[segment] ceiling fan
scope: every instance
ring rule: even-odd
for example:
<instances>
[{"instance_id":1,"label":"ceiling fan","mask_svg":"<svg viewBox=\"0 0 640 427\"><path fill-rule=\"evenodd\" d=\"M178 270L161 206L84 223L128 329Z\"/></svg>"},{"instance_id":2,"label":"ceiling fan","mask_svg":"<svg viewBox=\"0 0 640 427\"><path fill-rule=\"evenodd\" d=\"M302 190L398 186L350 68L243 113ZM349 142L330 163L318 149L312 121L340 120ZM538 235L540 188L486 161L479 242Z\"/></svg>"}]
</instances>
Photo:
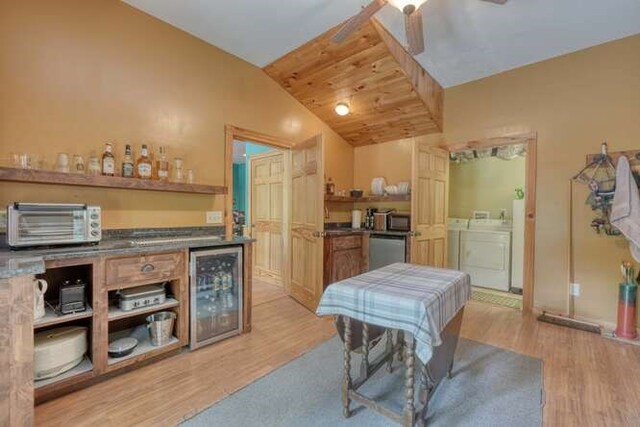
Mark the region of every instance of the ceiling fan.
<instances>
[{"instance_id":1,"label":"ceiling fan","mask_svg":"<svg viewBox=\"0 0 640 427\"><path fill-rule=\"evenodd\" d=\"M420 7L428 0L373 0L358 13L352 17L333 35L332 40L336 43L340 43L355 31L383 7L388 3L400 10L404 14L405 28L408 44L408 50L411 55L416 55L424 52L424 36L422 22L422 17ZM498 4L504 4L509 0L481 0L488 2Z\"/></svg>"}]
</instances>

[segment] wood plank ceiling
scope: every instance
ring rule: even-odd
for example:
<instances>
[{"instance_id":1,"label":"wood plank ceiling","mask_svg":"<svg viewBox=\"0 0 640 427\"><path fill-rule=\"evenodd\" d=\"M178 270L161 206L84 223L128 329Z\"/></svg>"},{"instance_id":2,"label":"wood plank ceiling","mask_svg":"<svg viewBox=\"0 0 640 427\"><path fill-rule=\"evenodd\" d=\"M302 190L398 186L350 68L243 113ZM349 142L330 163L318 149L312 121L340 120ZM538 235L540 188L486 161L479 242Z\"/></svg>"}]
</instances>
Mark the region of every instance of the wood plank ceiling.
<instances>
[{"instance_id":1,"label":"wood plank ceiling","mask_svg":"<svg viewBox=\"0 0 640 427\"><path fill-rule=\"evenodd\" d=\"M340 44L333 43L329 38L340 26L334 28L277 60L264 68L265 72L352 145L357 146L379 143L438 132L442 131L443 89L404 49L378 22L373 19ZM335 104L345 102L350 106L351 112L348 116L338 116L334 110Z\"/></svg>"}]
</instances>

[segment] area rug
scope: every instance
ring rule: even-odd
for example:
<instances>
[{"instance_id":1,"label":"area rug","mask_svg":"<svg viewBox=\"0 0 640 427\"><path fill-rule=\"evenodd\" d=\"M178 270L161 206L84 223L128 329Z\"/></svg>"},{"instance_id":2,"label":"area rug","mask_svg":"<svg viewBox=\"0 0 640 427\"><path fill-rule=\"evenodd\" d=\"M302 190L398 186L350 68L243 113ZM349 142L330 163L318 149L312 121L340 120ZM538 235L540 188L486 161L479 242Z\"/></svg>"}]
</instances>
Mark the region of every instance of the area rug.
<instances>
[{"instance_id":1,"label":"area rug","mask_svg":"<svg viewBox=\"0 0 640 427\"><path fill-rule=\"evenodd\" d=\"M343 418L340 394L342 363L342 346L339 338L335 337L305 354L217 403L182 424L189 427L206 426L244 427L249 426L322 426L363 426L372 427L398 425L374 412L352 402L352 409L358 408L349 419ZM429 426L540 426L542 422L542 360L472 341L460 339L455 359L453 379L444 379L430 401L428 416ZM391 375L382 369L360 390L367 395L381 399L385 405L397 410L402 408L404 369L395 369ZM354 362L359 363L358 355L354 355Z\"/></svg>"},{"instance_id":2,"label":"area rug","mask_svg":"<svg viewBox=\"0 0 640 427\"><path fill-rule=\"evenodd\" d=\"M496 292L489 290L479 289L474 287L472 290L472 299L478 301L507 307L522 310L522 296L511 295L503 292Z\"/></svg>"}]
</instances>

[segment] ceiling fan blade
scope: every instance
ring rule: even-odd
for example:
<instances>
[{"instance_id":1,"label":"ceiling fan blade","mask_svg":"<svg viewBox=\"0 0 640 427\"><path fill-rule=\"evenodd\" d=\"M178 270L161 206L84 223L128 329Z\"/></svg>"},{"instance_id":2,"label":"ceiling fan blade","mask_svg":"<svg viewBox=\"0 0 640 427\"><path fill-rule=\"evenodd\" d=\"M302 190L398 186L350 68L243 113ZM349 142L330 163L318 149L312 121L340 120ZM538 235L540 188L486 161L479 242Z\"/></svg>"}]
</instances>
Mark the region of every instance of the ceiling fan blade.
<instances>
[{"instance_id":1,"label":"ceiling fan blade","mask_svg":"<svg viewBox=\"0 0 640 427\"><path fill-rule=\"evenodd\" d=\"M374 0L365 7L357 14L352 17L332 36L332 42L339 43L343 41L363 24L367 21L387 3L387 0Z\"/></svg>"},{"instance_id":2,"label":"ceiling fan blade","mask_svg":"<svg viewBox=\"0 0 640 427\"><path fill-rule=\"evenodd\" d=\"M505 4L508 0L481 0L483 1L492 3L501 5Z\"/></svg>"},{"instance_id":3,"label":"ceiling fan blade","mask_svg":"<svg viewBox=\"0 0 640 427\"><path fill-rule=\"evenodd\" d=\"M422 15L419 8L411 13L405 13L405 27L408 44L408 52L412 55L416 55L422 53L424 50L424 39Z\"/></svg>"}]
</instances>

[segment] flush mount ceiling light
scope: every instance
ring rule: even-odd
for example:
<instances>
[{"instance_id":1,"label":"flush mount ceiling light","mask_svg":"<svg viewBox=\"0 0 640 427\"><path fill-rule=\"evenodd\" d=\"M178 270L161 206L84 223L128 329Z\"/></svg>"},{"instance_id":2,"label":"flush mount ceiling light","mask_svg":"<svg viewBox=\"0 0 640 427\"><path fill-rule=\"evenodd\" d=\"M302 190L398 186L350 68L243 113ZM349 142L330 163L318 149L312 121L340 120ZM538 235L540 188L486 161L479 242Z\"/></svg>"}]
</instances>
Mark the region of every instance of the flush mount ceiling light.
<instances>
[{"instance_id":1,"label":"flush mount ceiling light","mask_svg":"<svg viewBox=\"0 0 640 427\"><path fill-rule=\"evenodd\" d=\"M409 13L411 13L419 8L423 4L428 0L388 0L388 3L395 7L404 13L407 6L413 7Z\"/></svg>"},{"instance_id":2,"label":"flush mount ceiling light","mask_svg":"<svg viewBox=\"0 0 640 427\"><path fill-rule=\"evenodd\" d=\"M351 18L332 36L332 40L336 43L341 43L364 24L386 5L389 4L401 11L404 15L406 37L408 52L412 55L417 55L424 52L424 41L423 20L420 7L429 0L372 0L368 5L364 6L360 12ZM509 0L484 0L482 1L502 5Z\"/></svg>"},{"instance_id":3,"label":"flush mount ceiling light","mask_svg":"<svg viewBox=\"0 0 640 427\"><path fill-rule=\"evenodd\" d=\"M345 116L349 114L350 110L349 106L345 103L339 103L335 106L334 111L340 116Z\"/></svg>"}]
</instances>

